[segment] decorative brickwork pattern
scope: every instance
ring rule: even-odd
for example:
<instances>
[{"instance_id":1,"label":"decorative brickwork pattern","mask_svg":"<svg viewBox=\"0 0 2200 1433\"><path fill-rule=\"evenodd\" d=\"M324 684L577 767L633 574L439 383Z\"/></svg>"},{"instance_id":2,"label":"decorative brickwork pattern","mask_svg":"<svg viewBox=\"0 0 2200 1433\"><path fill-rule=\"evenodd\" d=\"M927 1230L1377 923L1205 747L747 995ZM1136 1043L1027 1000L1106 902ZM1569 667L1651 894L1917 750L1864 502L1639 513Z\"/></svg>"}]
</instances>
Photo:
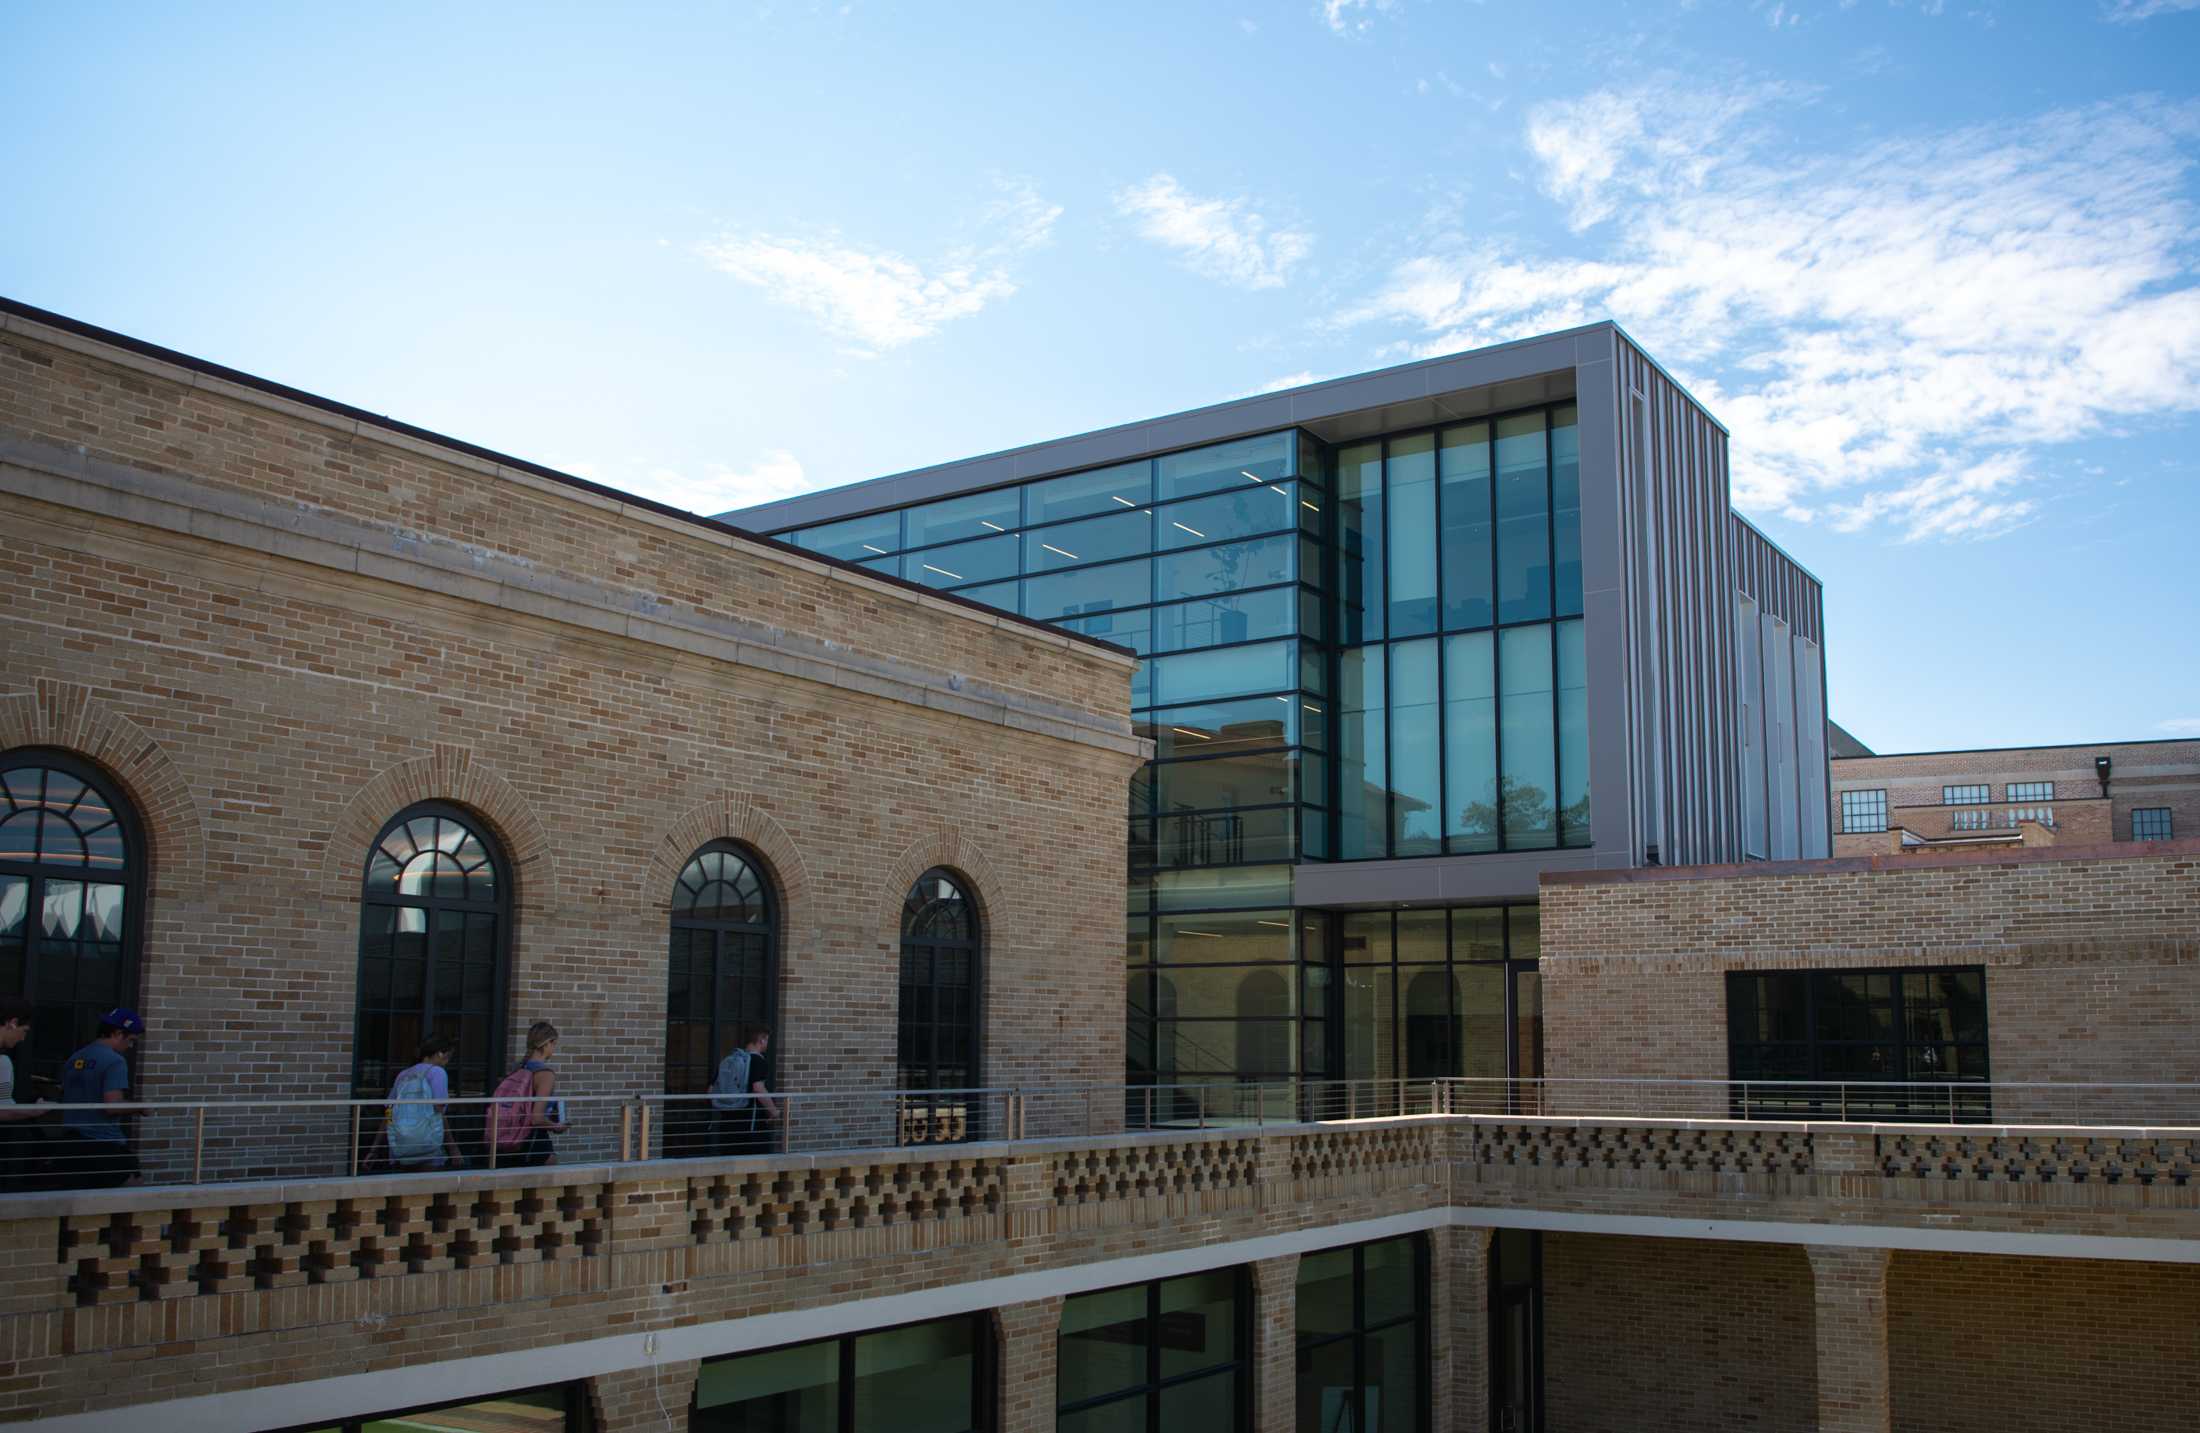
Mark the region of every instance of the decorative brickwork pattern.
<instances>
[{"instance_id":1,"label":"decorative brickwork pattern","mask_svg":"<svg viewBox=\"0 0 2200 1433\"><path fill-rule=\"evenodd\" d=\"M1994 1184L2137 1186L2200 1190L2194 1175L2200 1167L2200 1136L2186 1134L2138 1135L1960 1133L1936 1131L1877 1135L1880 1168L1887 1178Z\"/></svg>"},{"instance_id":2,"label":"decorative brickwork pattern","mask_svg":"<svg viewBox=\"0 0 2200 1433\"><path fill-rule=\"evenodd\" d=\"M75 1302L85 1306L151 1301L335 1283L367 1278L587 1258L605 1252L610 1185L489 1188L463 1193L211 1206L62 1218L58 1263Z\"/></svg>"},{"instance_id":3,"label":"decorative brickwork pattern","mask_svg":"<svg viewBox=\"0 0 2200 1433\"><path fill-rule=\"evenodd\" d=\"M1065 1207L1123 1200L1233 1192L1248 1189L1256 1184L1257 1143L1255 1139L1126 1144L1060 1155L1049 1162L1055 1204Z\"/></svg>"},{"instance_id":4,"label":"decorative brickwork pattern","mask_svg":"<svg viewBox=\"0 0 2200 1433\"><path fill-rule=\"evenodd\" d=\"M1422 1169L1439 1161L1441 1131L1432 1124L1422 1123L1361 1131L1344 1131L1297 1136L1290 1140L1290 1177L1295 1180L1322 1181L1381 1175L1398 1171Z\"/></svg>"},{"instance_id":5,"label":"decorative brickwork pattern","mask_svg":"<svg viewBox=\"0 0 2200 1433\"><path fill-rule=\"evenodd\" d=\"M799 1235L850 1228L865 1229L997 1214L1003 1209L1003 1160L950 1158L938 1161L896 1161L783 1172L768 1169L690 1178L687 1183L690 1227L697 1245Z\"/></svg>"},{"instance_id":6,"label":"decorative brickwork pattern","mask_svg":"<svg viewBox=\"0 0 2200 1433\"><path fill-rule=\"evenodd\" d=\"M1808 1175L1813 1167L1813 1138L1806 1130L1720 1129L1643 1125L1575 1125L1547 1123L1530 1125L1478 1124L1473 1131L1473 1159L1477 1164L1571 1170L1778 1175Z\"/></svg>"}]
</instances>

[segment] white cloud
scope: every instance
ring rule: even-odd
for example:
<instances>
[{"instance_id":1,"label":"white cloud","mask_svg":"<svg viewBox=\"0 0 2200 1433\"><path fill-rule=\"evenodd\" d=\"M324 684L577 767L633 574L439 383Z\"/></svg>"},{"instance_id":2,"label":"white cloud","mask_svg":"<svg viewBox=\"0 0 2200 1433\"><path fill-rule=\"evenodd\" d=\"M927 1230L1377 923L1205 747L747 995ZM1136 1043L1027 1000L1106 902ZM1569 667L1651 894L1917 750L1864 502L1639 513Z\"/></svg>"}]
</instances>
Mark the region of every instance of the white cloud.
<instances>
[{"instance_id":1,"label":"white cloud","mask_svg":"<svg viewBox=\"0 0 2200 1433\"><path fill-rule=\"evenodd\" d=\"M807 475L800 461L790 452L782 449L765 452L755 463L743 470L716 464L696 474L665 467L656 467L611 479L601 479L621 489L683 510L711 516L812 491L819 485Z\"/></svg>"},{"instance_id":2,"label":"white cloud","mask_svg":"<svg viewBox=\"0 0 2200 1433\"><path fill-rule=\"evenodd\" d=\"M2174 735L2191 736L2200 736L2200 717L2171 718L2157 723L2157 730Z\"/></svg>"},{"instance_id":3,"label":"white cloud","mask_svg":"<svg viewBox=\"0 0 2200 1433\"><path fill-rule=\"evenodd\" d=\"M2104 18L2113 23L2137 23L2160 15L2200 9L2200 0L2104 0L2100 7Z\"/></svg>"},{"instance_id":4,"label":"white cloud","mask_svg":"<svg viewBox=\"0 0 2200 1433\"><path fill-rule=\"evenodd\" d=\"M1135 221L1141 236L1180 253L1194 271L1213 279L1252 289L1280 287L1287 282L1289 271L1311 251L1312 237L1296 230L1274 229L1242 200L1202 198L1184 191L1173 177L1162 172L1115 195L1117 213Z\"/></svg>"},{"instance_id":5,"label":"white cloud","mask_svg":"<svg viewBox=\"0 0 2200 1433\"><path fill-rule=\"evenodd\" d=\"M1445 352L1611 317L1625 325L1734 430L1734 497L1744 506L1849 528L1892 526L1905 539L1990 536L2036 516L2037 447L2094 435L2120 421L2200 408L2200 276L2189 240L2195 215L2183 195L2200 108L2138 100L1816 154L1772 133L1780 108L1804 97L1761 89L1723 93L1675 82L1537 108L1525 134L1546 193L1566 207L1578 235L1574 253L1543 254L1466 238L1396 263L1379 294L1342 318L1407 325L1413 353Z\"/></svg>"},{"instance_id":6,"label":"white cloud","mask_svg":"<svg viewBox=\"0 0 2200 1433\"><path fill-rule=\"evenodd\" d=\"M1319 374L1309 370L1302 370L1295 373L1284 375L1268 381L1255 388L1232 396L1239 398L1261 396L1304 386L1322 381L1330 375Z\"/></svg>"},{"instance_id":7,"label":"white cloud","mask_svg":"<svg viewBox=\"0 0 2200 1433\"><path fill-rule=\"evenodd\" d=\"M1375 15L1392 10L1394 0L1316 0L1315 13L1333 33L1340 35L1353 35L1364 34L1372 27Z\"/></svg>"},{"instance_id":8,"label":"white cloud","mask_svg":"<svg viewBox=\"0 0 2200 1433\"><path fill-rule=\"evenodd\" d=\"M868 355L914 342L1017 291L1007 265L1017 256L1045 242L1062 210L1043 201L1027 183L1003 182L1003 197L984 211L980 242L957 247L937 263L923 266L889 249L865 249L833 233L810 237L732 233L698 246L703 259L721 272L764 291L771 299L809 314L830 332L859 346Z\"/></svg>"}]
</instances>

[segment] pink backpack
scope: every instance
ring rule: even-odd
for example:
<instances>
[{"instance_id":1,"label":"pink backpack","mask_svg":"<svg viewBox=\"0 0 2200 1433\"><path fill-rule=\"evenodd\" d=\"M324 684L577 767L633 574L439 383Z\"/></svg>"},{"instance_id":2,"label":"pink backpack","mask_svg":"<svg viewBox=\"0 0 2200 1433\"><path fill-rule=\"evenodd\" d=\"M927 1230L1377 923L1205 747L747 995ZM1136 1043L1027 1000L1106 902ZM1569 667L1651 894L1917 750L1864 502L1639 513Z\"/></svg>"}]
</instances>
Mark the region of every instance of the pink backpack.
<instances>
[{"instance_id":1,"label":"pink backpack","mask_svg":"<svg viewBox=\"0 0 2200 1433\"><path fill-rule=\"evenodd\" d=\"M534 1101L532 1084L534 1072L524 1064L500 1081L494 1092L495 1103L489 1106L487 1137L500 1150L515 1150L523 1144L532 1126L530 1114Z\"/></svg>"}]
</instances>

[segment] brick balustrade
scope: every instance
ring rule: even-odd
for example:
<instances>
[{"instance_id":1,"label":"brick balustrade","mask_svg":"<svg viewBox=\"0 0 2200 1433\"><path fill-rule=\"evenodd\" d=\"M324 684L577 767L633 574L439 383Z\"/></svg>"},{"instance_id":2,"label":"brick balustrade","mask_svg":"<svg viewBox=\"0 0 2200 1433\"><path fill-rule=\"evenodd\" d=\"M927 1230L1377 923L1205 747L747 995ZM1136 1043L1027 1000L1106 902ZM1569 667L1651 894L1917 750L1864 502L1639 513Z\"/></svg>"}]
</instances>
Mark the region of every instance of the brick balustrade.
<instances>
[{"instance_id":1,"label":"brick balustrade","mask_svg":"<svg viewBox=\"0 0 2200 1433\"><path fill-rule=\"evenodd\" d=\"M1519 1223L1532 1213L1797 1223L1917 1231L2018 1231L2187 1240L2200 1225L2200 1131L1453 1117L1104 1137L806 1157L590 1166L204 1188L155 1188L0 1200L0 1419L83 1411L747 1317L1447 1209L1454 1223ZM1485 1246L1454 1229L1444 1245L1449 1305L1477 1301ZM1454 1386L1480 1381L1480 1349L1449 1349L1441 1330L1482 1326L1439 1309L1435 1322ZM1261 1365L1272 1398L1282 1375Z\"/></svg>"}]
</instances>

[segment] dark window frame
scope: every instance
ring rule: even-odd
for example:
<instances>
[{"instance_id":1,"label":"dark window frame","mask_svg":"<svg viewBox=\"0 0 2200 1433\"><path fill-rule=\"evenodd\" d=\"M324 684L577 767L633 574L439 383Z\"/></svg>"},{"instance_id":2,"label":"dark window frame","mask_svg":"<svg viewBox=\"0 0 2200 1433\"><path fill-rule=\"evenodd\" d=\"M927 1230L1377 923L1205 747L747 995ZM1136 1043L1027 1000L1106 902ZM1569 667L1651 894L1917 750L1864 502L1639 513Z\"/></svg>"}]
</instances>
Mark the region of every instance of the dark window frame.
<instances>
[{"instance_id":1,"label":"dark window frame","mask_svg":"<svg viewBox=\"0 0 2200 1433\"><path fill-rule=\"evenodd\" d=\"M596 1426L587 1379L577 1379L565 1382L543 1384L451 1400L321 1420L286 1427L279 1433L363 1433L366 1425L425 1414L464 1408L486 1402L548 1392L562 1393L565 1403L565 1433L592 1433Z\"/></svg>"},{"instance_id":2,"label":"dark window frame","mask_svg":"<svg viewBox=\"0 0 2200 1433\"><path fill-rule=\"evenodd\" d=\"M1957 785L1942 785L1942 804L1952 806L1991 805L1991 783L1976 783Z\"/></svg>"},{"instance_id":3,"label":"dark window frame","mask_svg":"<svg viewBox=\"0 0 2200 1433\"><path fill-rule=\"evenodd\" d=\"M458 1071L471 1053L462 1046L453 1062L452 1095L488 1095L502 1072L511 994L514 893L513 868L507 849L495 830L478 813L449 801L431 800L409 804L384 821L362 855L360 919L354 969L355 989L351 1071L353 1098L372 1099L384 1094L388 1081L361 1082L367 1056L361 1035L368 1012L366 971L368 924L375 911L413 909L425 911L428 933L433 936L437 913L493 914L496 918L491 992L486 1018L485 1082L480 1089L464 1089ZM424 818L451 820L462 826L481 844L495 873L494 900L484 902L443 896L409 897L385 895L370 884L374 855L392 833L410 821ZM438 1028L434 944L431 939L429 956L423 963L419 1026L423 1036ZM413 1063L413 1051L393 1048L389 1052L390 1077Z\"/></svg>"},{"instance_id":4,"label":"dark window frame","mask_svg":"<svg viewBox=\"0 0 2200 1433\"><path fill-rule=\"evenodd\" d=\"M148 888L149 849L142 815L124 787L96 763L65 749L26 745L0 753L0 773L32 769L55 771L76 781L105 802L123 841L123 867L117 878L95 879L95 867L0 858L0 874L26 880L21 981L15 993L30 999L35 1010L69 1010L68 1019L57 1025L52 1016L34 1016L31 1046L17 1051L18 1099L30 1094L31 1080L57 1081L69 1054L94 1037L98 1015L117 1006L141 1004L146 893ZM113 987L116 995L40 1002L35 994L44 888L48 880L122 886L124 904L119 959ZM42 779L39 798L43 804L45 787Z\"/></svg>"},{"instance_id":5,"label":"dark window frame","mask_svg":"<svg viewBox=\"0 0 2200 1433\"><path fill-rule=\"evenodd\" d=\"M836 1345L837 1433L853 1433L856 1391L856 1344L862 1339L935 1323L965 1321L973 1330L971 1433L992 1433L999 1426L999 1345L991 1309L937 1319L914 1320L820 1338L745 1349L701 1359L701 1367L735 1361L755 1355L829 1344ZM699 1405L703 1382L698 1376L687 1407L685 1426L705 1410Z\"/></svg>"},{"instance_id":6,"label":"dark window frame","mask_svg":"<svg viewBox=\"0 0 2200 1433\"><path fill-rule=\"evenodd\" d=\"M2135 841L2174 840L2174 819L2172 807L2162 807L2134 808L2130 813L2130 837ZM2159 829L2154 829L2155 823L2152 818L2159 817ZM2143 823L2141 818L2149 818ZM2148 829L2142 830L2142 824Z\"/></svg>"},{"instance_id":7,"label":"dark window frame","mask_svg":"<svg viewBox=\"0 0 2200 1433\"><path fill-rule=\"evenodd\" d=\"M1410 1324L1415 1327L1415 1433L1430 1433L1434 1402L1431 1327L1433 1321L1431 1259L1427 1235L1412 1234L1351 1245L1344 1250L1324 1249L1318 1253L1349 1252L1352 1256L1352 1328L1311 1338L1301 1332L1294 1340L1295 1394L1309 1371L1309 1354L1349 1340L1353 1345L1353 1424L1358 1426L1357 1410L1364 1409L1368 1378L1368 1341L1372 1335ZM1403 1240L1412 1251L1414 1285L1412 1310L1407 1314L1370 1325L1366 1316L1366 1250L1377 1246Z\"/></svg>"},{"instance_id":8,"label":"dark window frame","mask_svg":"<svg viewBox=\"0 0 2200 1433\"><path fill-rule=\"evenodd\" d=\"M984 1077L984 1040L985 916L973 884L963 873L944 867L932 867L916 880L904 898L896 1006L897 1053L895 1087L906 1094L934 1091L982 1089ZM964 953L968 962L966 1017L969 1042L968 1078L965 1082L943 1085L940 1080L939 957L944 953ZM937 1143L976 1139L982 1134L984 1100L904 1099L897 1127L901 1143ZM915 901L926 883L945 880L954 887L969 918L968 937L911 936L912 923L921 913ZM930 996L925 1014L914 1017L908 1009L909 993L917 985L927 988ZM925 1059L915 1059L908 1038L917 1028L926 1031ZM921 953L928 979L912 979L913 963ZM922 1067L922 1082L911 1080L910 1070Z\"/></svg>"},{"instance_id":9,"label":"dark window frame","mask_svg":"<svg viewBox=\"0 0 2200 1433\"><path fill-rule=\"evenodd\" d=\"M710 934L712 1007L707 1017L688 1016L684 1024L707 1024L711 1032L712 1071L723 1058L733 1029L748 1021L775 1027L779 1001L779 955L782 905L776 881L768 864L750 847L732 839L715 839L694 850L675 877L675 888L706 854L725 854L737 857L755 878L761 891L765 916L761 923L683 915L673 904L669 920L671 930ZM759 936L762 942L762 1008L751 1013L727 1013L727 988L732 979L726 973L728 937ZM671 1093L699 1093L701 1089L675 1090L674 1071L668 1055L673 1046L668 989L666 1092Z\"/></svg>"},{"instance_id":10,"label":"dark window frame","mask_svg":"<svg viewBox=\"0 0 2200 1433\"><path fill-rule=\"evenodd\" d=\"M2004 798L2006 802L2051 802L2055 800L2055 782L2049 781L2017 782L2005 783Z\"/></svg>"},{"instance_id":11,"label":"dark window frame","mask_svg":"<svg viewBox=\"0 0 2200 1433\"><path fill-rule=\"evenodd\" d=\"M1840 792L1840 834L1872 834L1888 831L1889 810L1885 788L1847 790ZM1876 821L1876 825L1860 823Z\"/></svg>"},{"instance_id":12,"label":"dark window frame","mask_svg":"<svg viewBox=\"0 0 2200 1433\"><path fill-rule=\"evenodd\" d=\"M1228 1369L1233 1392L1233 1415L1230 1428L1217 1433L1252 1433L1252 1373L1255 1301L1249 1266L1240 1265L1224 1270L1200 1270L1173 1278L1197 1277L1222 1271L1233 1275L1233 1360L1162 1378L1161 1372L1161 1289L1173 1279L1157 1279L1138 1284L1084 1291L1080 1294L1110 1294L1126 1288L1142 1288L1146 1298L1142 1318L1147 1328L1145 1381L1067 1403L1056 1401L1057 1422L1064 1415L1142 1398L1145 1405L1145 1433L1160 1433L1160 1397L1166 1389L1212 1378ZM1057 1365L1059 1369L1062 1334L1057 1333Z\"/></svg>"},{"instance_id":13,"label":"dark window frame","mask_svg":"<svg viewBox=\"0 0 2200 1433\"><path fill-rule=\"evenodd\" d=\"M1794 970L1728 970L1725 987L1730 1105L1736 1115L1836 1114L1899 1121L1975 1123L1991 1120L1992 1037L1986 967L1980 965L1911 965ZM1976 1040L1914 1039L1907 992L1908 976L1936 976L1973 975L1979 979L1980 1033ZM1891 1027L1886 1039L1821 1038L1819 1009L1823 983L1856 976L1884 976L1890 981ZM1746 982L1765 983L1799 979L1803 991L1801 1039L1737 1039L1737 990ZM1938 1080L1913 1076L1914 1050L1946 1047L1977 1052L1980 1075ZM1893 1068L1879 1076L1826 1069L1825 1051L1893 1048ZM1743 1072L1760 1068L1769 1053L1801 1054L1801 1073L1764 1075ZM1872 1086L1893 1086L1885 1095L1875 1094ZM1762 1008L1761 995L1752 999L1752 1008Z\"/></svg>"}]
</instances>

